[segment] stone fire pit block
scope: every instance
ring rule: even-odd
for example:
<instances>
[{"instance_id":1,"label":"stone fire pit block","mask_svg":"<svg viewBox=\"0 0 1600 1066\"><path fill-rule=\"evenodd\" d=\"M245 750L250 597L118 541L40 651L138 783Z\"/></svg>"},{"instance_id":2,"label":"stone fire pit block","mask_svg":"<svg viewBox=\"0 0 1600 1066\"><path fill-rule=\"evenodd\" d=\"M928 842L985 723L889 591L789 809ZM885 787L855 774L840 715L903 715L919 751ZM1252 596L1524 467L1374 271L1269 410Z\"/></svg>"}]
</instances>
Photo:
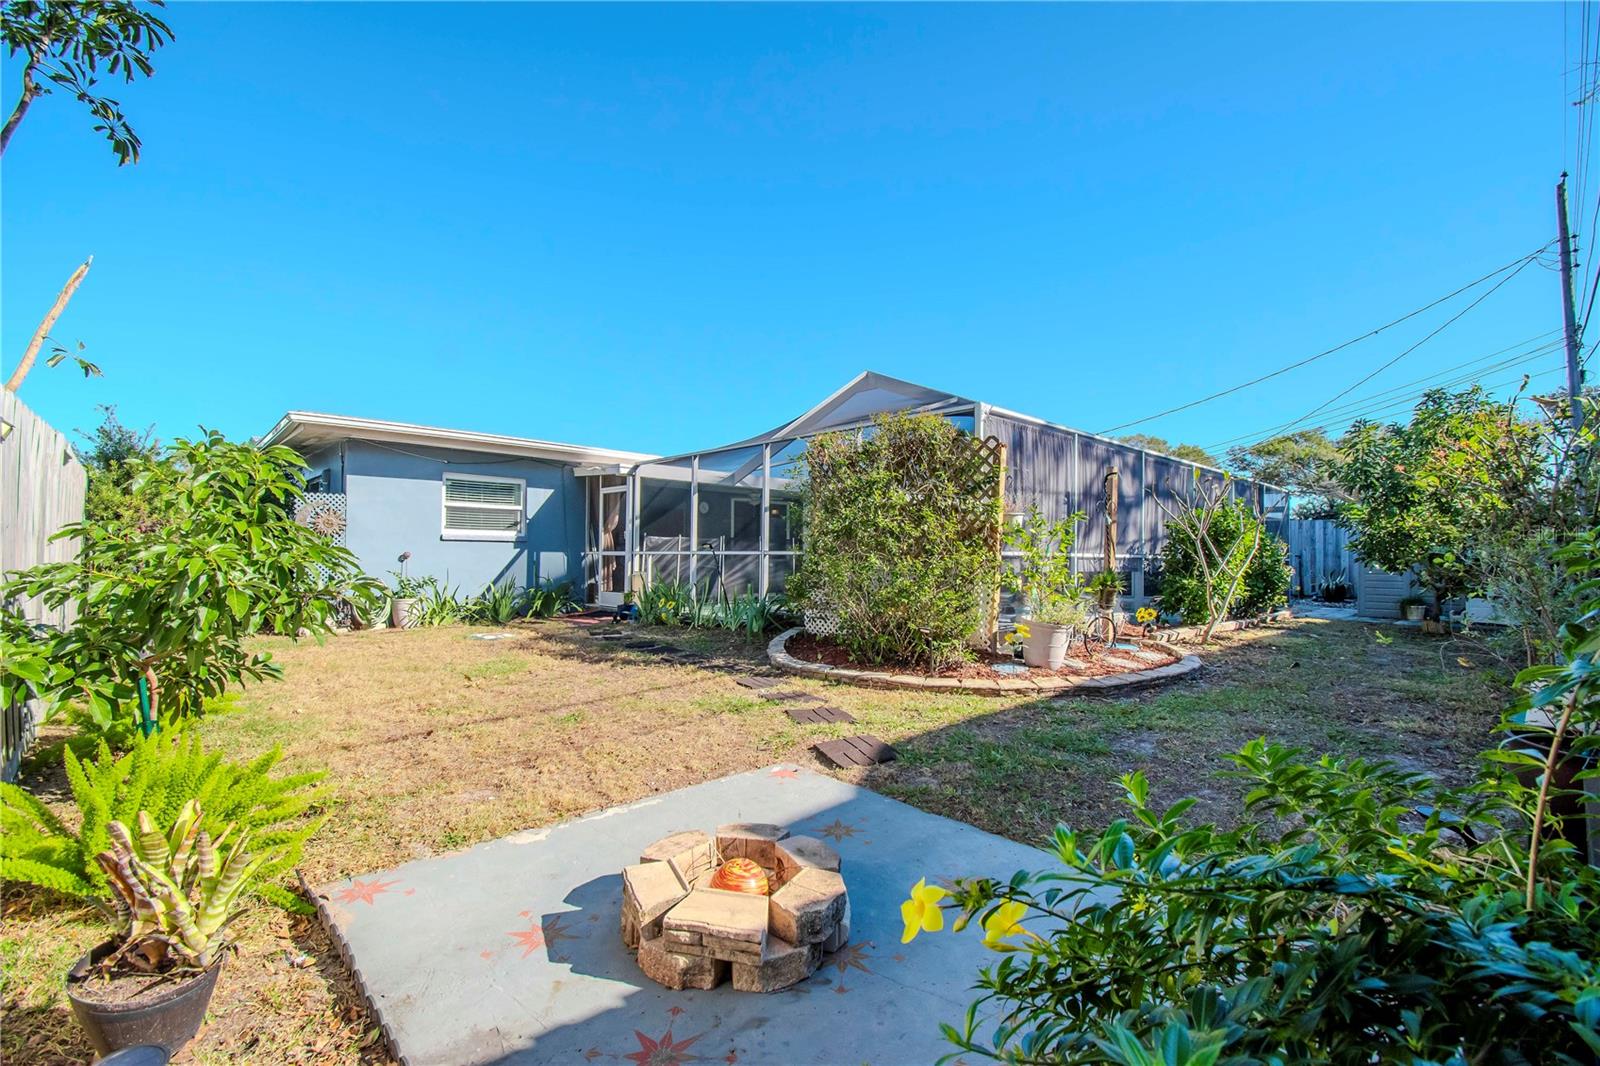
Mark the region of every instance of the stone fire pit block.
<instances>
[{"instance_id":1,"label":"stone fire pit block","mask_svg":"<svg viewBox=\"0 0 1600 1066\"><path fill-rule=\"evenodd\" d=\"M715 844L708 834L698 829L678 832L655 842L641 853L639 863L661 862L670 864L686 886L691 886L702 876L710 872L715 865Z\"/></svg>"},{"instance_id":2,"label":"stone fire pit block","mask_svg":"<svg viewBox=\"0 0 1600 1066\"><path fill-rule=\"evenodd\" d=\"M721 959L731 962L759 962L768 934L768 898L764 896L697 887L663 917L663 929L669 950Z\"/></svg>"},{"instance_id":3,"label":"stone fire pit block","mask_svg":"<svg viewBox=\"0 0 1600 1066\"><path fill-rule=\"evenodd\" d=\"M689 889L669 862L650 862L627 867L622 872L623 883L622 930L624 941L631 947L660 936L662 931L661 918L675 905L689 894Z\"/></svg>"},{"instance_id":4,"label":"stone fire pit block","mask_svg":"<svg viewBox=\"0 0 1600 1066\"><path fill-rule=\"evenodd\" d=\"M766 993L780 990L807 978L816 970L821 961L822 949L820 944L795 944L776 936L768 936L759 964L732 963L732 985L738 991Z\"/></svg>"},{"instance_id":5,"label":"stone fire pit block","mask_svg":"<svg viewBox=\"0 0 1600 1066\"><path fill-rule=\"evenodd\" d=\"M837 850L817 838L806 836L790 836L781 840L776 847L778 860L777 867L781 880L788 880L799 868L813 867L838 873L842 870L842 862Z\"/></svg>"},{"instance_id":6,"label":"stone fire pit block","mask_svg":"<svg viewBox=\"0 0 1600 1066\"><path fill-rule=\"evenodd\" d=\"M660 938L643 942L640 946L637 960L642 973L666 987L675 990L691 989L712 990L727 979L730 965L727 961L702 956L683 954L669 949L665 941Z\"/></svg>"},{"instance_id":7,"label":"stone fire pit block","mask_svg":"<svg viewBox=\"0 0 1600 1066\"><path fill-rule=\"evenodd\" d=\"M789 835L786 827L765 823L734 823L719 826L716 836L716 844L723 861L738 857L750 859L769 871L777 868L775 844Z\"/></svg>"},{"instance_id":8,"label":"stone fire pit block","mask_svg":"<svg viewBox=\"0 0 1600 1066\"><path fill-rule=\"evenodd\" d=\"M770 930L774 936L794 944L821 944L833 934L843 918L846 901L846 886L839 873L812 867L802 869L768 898Z\"/></svg>"}]
</instances>

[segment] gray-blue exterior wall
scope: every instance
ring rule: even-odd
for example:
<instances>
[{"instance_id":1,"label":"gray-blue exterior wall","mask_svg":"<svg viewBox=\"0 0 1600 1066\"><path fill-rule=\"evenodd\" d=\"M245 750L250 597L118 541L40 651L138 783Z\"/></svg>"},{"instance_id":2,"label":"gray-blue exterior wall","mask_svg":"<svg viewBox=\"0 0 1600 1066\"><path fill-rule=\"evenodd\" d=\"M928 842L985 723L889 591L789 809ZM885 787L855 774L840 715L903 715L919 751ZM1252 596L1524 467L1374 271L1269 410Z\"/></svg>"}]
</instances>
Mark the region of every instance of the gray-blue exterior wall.
<instances>
[{"instance_id":1,"label":"gray-blue exterior wall","mask_svg":"<svg viewBox=\"0 0 1600 1066\"><path fill-rule=\"evenodd\" d=\"M583 542L584 488L571 465L533 459L505 457L457 450L407 447L402 449L355 439L344 441L342 459L337 448L319 452L313 470L332 468L347 497L346 543L369 575L384 578L399 568L398 555L409 550L408 573L415 577L432 576L467 595L492 582L512 581L523 587L537 580L580 579ZM515 541L461 539L442 533L442 485L445 472L524 478L526 520L523 534Z\"/></svg>"}]
</instances>

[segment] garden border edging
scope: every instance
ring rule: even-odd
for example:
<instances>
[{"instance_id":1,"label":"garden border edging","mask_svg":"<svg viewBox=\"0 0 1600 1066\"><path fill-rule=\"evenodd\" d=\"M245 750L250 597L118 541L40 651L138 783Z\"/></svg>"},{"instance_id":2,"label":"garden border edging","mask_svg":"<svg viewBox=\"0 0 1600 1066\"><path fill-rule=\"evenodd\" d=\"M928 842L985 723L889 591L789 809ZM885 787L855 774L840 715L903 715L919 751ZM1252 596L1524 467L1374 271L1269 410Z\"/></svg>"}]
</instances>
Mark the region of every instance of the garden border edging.
<instances>
[{"instance_id":1,"label":"garden border edging","mask_svg":"<svg viewBox=\"0 0 1600 1066\"><path fill-rule=\"evenodd\" d=\"M777 635L768 643L767 656L772 665L788 673L871 688L890 688L932 691L962 691L996 695L1025 693L1046 694L1077 691L1095 692L1124 691L1162 684L1197 671L1202 663L1198 655L1189 654L1172 663L1143 670L1096 677L1053 677L1041 679L1022 677L986 679L925 677L839 667L798 659L786 651L787 641L803 631L803 627L793 627Z\"/></svg>"}]
</instances>

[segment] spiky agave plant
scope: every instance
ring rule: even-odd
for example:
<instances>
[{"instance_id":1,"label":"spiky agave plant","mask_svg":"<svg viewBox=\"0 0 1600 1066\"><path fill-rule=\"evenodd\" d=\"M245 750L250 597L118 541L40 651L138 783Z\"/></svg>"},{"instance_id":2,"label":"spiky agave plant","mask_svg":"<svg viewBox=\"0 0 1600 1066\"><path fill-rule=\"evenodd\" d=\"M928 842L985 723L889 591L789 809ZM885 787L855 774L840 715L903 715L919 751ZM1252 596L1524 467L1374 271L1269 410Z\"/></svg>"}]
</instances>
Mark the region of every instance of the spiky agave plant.
<instances>
[{"instance_id":1,"label":"spiky agave plant","mask_svg":"<svg viewBox=\"0 0 1600 1066\"><path fill-rule=\"evenodd\" d=\"M139 811L134 834L119 820L107 824L111 847L96 857L110 882L113 904L123 928L118 949L101 965L107 970L123 964L136 971L148 973L206 969L213 965L226 945L225 930L236 913L245 888L266 860L251 857L246 850L247 832L234 835L232 823L213 840L200 826L202 814L197 801L187 801L168 835L163 836L147 812Z\"/></svg>"}]
</instances>

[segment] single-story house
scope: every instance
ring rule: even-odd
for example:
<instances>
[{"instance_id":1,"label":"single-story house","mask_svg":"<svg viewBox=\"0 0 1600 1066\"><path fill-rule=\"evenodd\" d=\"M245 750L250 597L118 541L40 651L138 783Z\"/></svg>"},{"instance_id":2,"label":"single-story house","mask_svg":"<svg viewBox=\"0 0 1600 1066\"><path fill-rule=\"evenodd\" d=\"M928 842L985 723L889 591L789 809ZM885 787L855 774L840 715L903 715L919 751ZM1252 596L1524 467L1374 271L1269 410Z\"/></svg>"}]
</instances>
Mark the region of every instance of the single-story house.
<instances>
[{"instance_id":1,"label":"single-story house","mask_svg":"<svg viewBox=\"0 0 1600 1066\"><path fill-rule=\"evenodd\" d=\"M905 411L938 414L971 433L1006 445L1006 509L1023 513L1031 504L1053 519L1084 510L1073 560L1082 572L1099 570L1106 531L1103 493L1107 470L1118 471L1117 554L1131 601L1144 601L1146 573L1165 541L1164 508L1191 490L1196 478L1221 478L1221 471L924 386L867 371L793 420L760 435L716 448L665 457L537 440L291 411L262 440L292 446L306 456L314 493L307 506L343 516L323 521L375 576L397 569L399 553L410 551L410 574L431 575L470 592L489 582L571 579L587 602L613 606L631 589L663 576L726 592L780 592L798 556L798 533L790 511L792 478L810 438L822 432L866 426L876 414ZM1278 523L1289 512L1286 492L1239 479L1232 488Z\"/></svg>"}]
</instances>

